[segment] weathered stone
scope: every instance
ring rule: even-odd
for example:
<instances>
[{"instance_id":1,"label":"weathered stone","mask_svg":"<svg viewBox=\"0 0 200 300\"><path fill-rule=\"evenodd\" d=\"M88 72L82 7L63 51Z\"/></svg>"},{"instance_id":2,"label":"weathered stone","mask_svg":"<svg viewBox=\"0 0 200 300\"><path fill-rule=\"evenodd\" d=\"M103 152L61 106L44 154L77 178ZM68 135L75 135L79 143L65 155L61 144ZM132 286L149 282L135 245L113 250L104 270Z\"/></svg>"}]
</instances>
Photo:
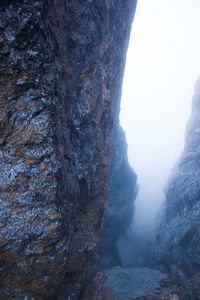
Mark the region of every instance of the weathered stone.
<instances>
[{"instance_id":1,"label":"weathered stone","mask_svg":"<svg viewBox=\"0 0 200 300\"><path fill-rule=\"evenodd\" d=\"M102 272L97 272L93 280L86 283L84 291L81 298L83 300L108 300L106 299L113 300L111 299L118 300L177 300L181 299L186 300L183 293L167 276L167 275L158 271L154 269L144 268L129 268L115 267ZM178 295L182 295L180 299Z\"/></svg>"},{"instance_id":2,"label":"weathered stone","mask_svg":"<svg viewBox=\"0 0 200 300\"><path fill-rule=\"evenodd\" d=\"M81 298L83 300L114 300L114 295L112 290L107 287L104 286L104 282L105 282L107 277L106 276L104 273L100 272L98 272L95 276L91 283L88 284Z\"/></svg>"},{"instance_id":3,"label":"weathered stone","mask_svg":"<svg viewBox=\"0 0 200 300\"><path fill-rule=\"evenodd\" d=\"M126 143L125 134L120 126L117 126L113 133L113 142L111 150L112 155L110 168L108 201L105 213L101 240L99 250L98 252L100 256L104 260L105 256L109 255L113 257L115 264L122 262L120 258L119 249L117 242L118 239L123 237L133 220L134 210L134 202L137 195L138 187L136 182L137 176L131 167L129 166L127 154L127 147ZM103 261L101 264L103 265Z\"/></svg>"},{"instance_id":4,"label":"weathered stone","mask_svg":"<svg viewBox=\"0 0 200 300\"><path fill-rule=\"evenodd\" d=\"M18 299L31 297L35 299L52 299L77 296L98 245L108 186L108 174L113 127L118 126L119 106L124 65L130 30L136 2L132 0L107 1L89 0L35 1L31 0L13 1L0 1L0 156L1 160L0 195L0 269L1 273L0 286L0 299Z\"/></svg>"},{"instance_id":5,"label":"weathered stone","mask_svg":"<svg viewBox=\"0 0 200 300\"><path fill-rule=\"evenodd\" d=\"M200 228L199 224L200 212L200 188L199 184L200 174L199 164L200 150L199 130L200 126L200 83L198 80L192 105L192 115L187 126L185 146L184 150L180 158L171 175L166 192L166 202L156 240L154 252L154 256L155 260L167 265L173 276L176 276L179 280L179 284L184 284L185 279L187 282L187 277L192 277L199 273L200 269ZM196 299L196 294L193 295L188 293L186 297L188 299Z\"/></svg>"},{"instance_id":6,"label":"weathered stone","mask_svg":"<svg viewBox=\"0 0 200 300\"><path fill-rule=\"evenodd\" d=\"M107 277L104 286L108 288L113 291L114 295L114 299L119 300L127 300L134 299L138 297L142 297L147 296L147 298L152 296L152 300L155 293L155 289L159 289L159 281L167 278L167 275L156 270L151 269L147 268L130 268L114 267L104 272Z\"/></svg>"}]
</instances>

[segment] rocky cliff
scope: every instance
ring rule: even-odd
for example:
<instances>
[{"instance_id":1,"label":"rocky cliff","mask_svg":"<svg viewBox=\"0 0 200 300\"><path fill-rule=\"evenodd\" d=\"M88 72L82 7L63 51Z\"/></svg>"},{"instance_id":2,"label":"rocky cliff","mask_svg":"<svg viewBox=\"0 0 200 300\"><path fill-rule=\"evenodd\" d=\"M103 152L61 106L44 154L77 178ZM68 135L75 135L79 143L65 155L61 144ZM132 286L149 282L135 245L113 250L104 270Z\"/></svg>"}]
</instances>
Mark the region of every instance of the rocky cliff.
<instances>
[{"instance_id":1,"label":"rocky cliff","mask_svg":"<svg viewBox=\"0 0 200 300\"><path fill-rule=\"evenodd\" d=\"M156 240L156 244L154 256L157 261L168 266L171 271L177 273L183 283L184 278L190 278L197 275L200 270L200 196L200 187L199 183L200 177L200 170L199 166L200 150L200 79L196 85L195 93L192 104L192 114L187 127L186 133L185 148L178 162L173 171L166 190L166 201L160 226ZM189 296L189 290L187 290L187 296ZM193 298L186 298L189 299L196 299L194 295Z\"/></svg>"},{"instance_id":2,"label":"rocky cliff","mask_svg":"<svg viewBox=\"0 0 200 300\"><path fill-rule=\"evenodd\" d=\"M116 126L113 132L113 141L111 149L112 154L110 167L109 178L109 184L108 201L104 217L103 227L101 241L99 249L99 254L102 259L102 266L105 265L119 264L119 255L116 243L119 237L124 234L131 224L133 220L134 204L138 189L136 181L137 180L137 176L129 165L127 155L127 148L125 136L124 132L120 126Z\"/></svg>"},{"instance_id":3,"label":"rocky cliff","mask_svg":"<svg viewBox=\"0 0 200 300\"><path fill-rule=\"evenodd\" d=\"M136 1L132 0L75 0L45 1L23 0L19 1L3 0L0 4L0 151L1 162L0 189L0 299L28 299L29 295L33 299L70 299L77 296L98 245L108 188L108 177L113 130L118 124L119 105L125 58Z\"/></svg>"}]
</instances>

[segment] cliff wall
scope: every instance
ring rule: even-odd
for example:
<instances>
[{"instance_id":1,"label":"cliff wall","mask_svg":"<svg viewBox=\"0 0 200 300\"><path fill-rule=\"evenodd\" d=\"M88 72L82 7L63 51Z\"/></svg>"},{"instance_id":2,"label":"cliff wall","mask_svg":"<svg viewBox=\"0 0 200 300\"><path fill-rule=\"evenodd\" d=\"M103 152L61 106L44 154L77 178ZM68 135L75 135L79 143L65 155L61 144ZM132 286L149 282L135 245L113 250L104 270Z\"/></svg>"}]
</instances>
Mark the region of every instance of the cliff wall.
<instances>
[{"instance_id":1,"label":"cliff wall","mask_svg":"<svg viewBox=\"0 0 200 300\"><path fill-rule=\"evenodd\" d=\"M0 185L0 299L28 297L35 299L64 299L77 296L97 248L99 241L102 221L108 189L108 177L113 130L118 124L119 105L126 52L136 1L132 0L108 0L40 1L26 0L18 1L0 1L0 156L1 160Z\"/></svg>"},{"instance_id":2,"label":"cliff wall","mask_svg":"<svg viewBox=\"0 0 200 300\"><path fill-rule=\"evenodd\" d=\"M178 162L173 171L166 190L166 201L157 236L154 254L155 259L159 262L167 265L172 272L176 271L183 283L184 278L190 278L197 275L200 270L200 216L200 170L199 166L200 150L200 141L199 137L200 131L200 82L198 79L192 104L192 114L187 127L186 133L185 148ZM191 291L187 290L187 297ZM192 299L196 299L194 295Z\"/></svg>"},{"instance_id":3,"label":"cliff wall","mask_svg":"<svg viewBox=\"0 0 200 300\"><path fill-rule=\"evenodd\" d=\"M138 189L137 182L137 176L133 170L129 165L127 155L127 147L126 143L125 134L123 130L120 126L116 126L113 132L113 141L111 149L112 154L110 167L109 178L108 201L104 216L103 228L99 250L99 255L103 258L102 263L102 267L105 263L105 266L115 264L119 265L120 261L119 259L119 255L116 243L119 237L125 234L127 230L131 224L133 220L134 210L134 202L136 198Z\"/></svg>"}]
</instances>

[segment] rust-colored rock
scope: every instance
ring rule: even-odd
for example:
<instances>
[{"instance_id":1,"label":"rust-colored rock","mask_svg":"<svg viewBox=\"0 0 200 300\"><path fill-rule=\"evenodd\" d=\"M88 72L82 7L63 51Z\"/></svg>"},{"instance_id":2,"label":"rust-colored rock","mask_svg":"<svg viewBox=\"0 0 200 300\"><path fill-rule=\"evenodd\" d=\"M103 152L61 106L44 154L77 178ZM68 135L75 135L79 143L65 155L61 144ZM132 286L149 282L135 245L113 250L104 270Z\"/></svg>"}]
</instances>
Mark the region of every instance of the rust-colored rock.
<instances>
[{"instance_id":1,"label":"rust-colored rock","mask_svg":"<svg viewBox=\"0 0 200 300\"><path fill-rule=\"evenodd\" d=\"M15 1L0 1L0 172L0 279L0 299L19 299L30 296L34 299L64 299L77 296L98 245L102 221L107 195L111 140L113 129L118 123L119 105L126 50L136 1L132 0L106 1L90 0L82 1L78 0L42 1L27 0Z\"/></svg>"},{"instance_id":2,"label":"rust-colored rock","mask_svg":"<svg viewBox=\"0 0 200 300\"><path fill-rule=\"evenodd\" d=\"M98 272L91 283L87 285L86 289L82 297L81 296L82 300L114 300L114 294L112 290L108 287L106 287L105 288L104 283L106 279L106 275L104 273L100 272Z\"/></svg>"}]
</instances>

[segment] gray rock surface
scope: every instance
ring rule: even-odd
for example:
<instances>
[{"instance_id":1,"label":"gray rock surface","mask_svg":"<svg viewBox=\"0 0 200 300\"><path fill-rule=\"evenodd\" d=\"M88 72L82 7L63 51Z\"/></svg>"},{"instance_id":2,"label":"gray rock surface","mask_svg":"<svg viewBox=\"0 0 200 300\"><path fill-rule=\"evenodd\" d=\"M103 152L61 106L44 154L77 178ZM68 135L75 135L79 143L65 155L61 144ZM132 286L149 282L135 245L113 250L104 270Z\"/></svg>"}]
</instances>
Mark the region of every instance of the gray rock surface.
<instances>
[{"instance_id":1,"label":"gray rock surface","mask_svg":"<svg viewBox=\"0 0 200 300\"><path fill-rule=\"evenodd\" d=\"M122 80L129 37L136 1L132 0L107 1L91 0L62 0L58 1L12 0L0 2L0 158L1 162L0 187L0 299L57 299L76 298L98 246L102 222L108 191L108 178L113 130L118 124Z\"/></svg>"},{"instance_id":2,"label":"gray rock surface","mask_svg":"<svg viewBox=\"0 0 200 300\"><path fill-rule=\"evenodd\" d=\"M109 287L114 293L114 300L128 300L137 297L147 296L147 295L151 296L155 296L154 291L155 289L160 288L159 281L167 279L167 275L156 270L147 268L124 268L117 266L109 270L105 271L107 278L103 286Z\"/></svg>"},{"instance_id":3,"label":"gray rock surface","mask_svg":"<svg viewBox=\"0 0 200 300\"><path fill-rule=\"evenodd\" d=\"M117 240L116 245L117 249L121 264L124 267L129 267L133 266L135 261L136 255L135 246L127 237L123 236L119 236Z\"/></svg>"},{"instance_id":4,"label":"gray rock surface","mask_svg":"<svg viewBox=\"0 0 200 300\"><path fill-rule=\"evenodd\" d=\"M94 278L90 281L88 283L82 295L81 300L139 300L186 300L191 299L186 297L185 297L181 290L168 278L166 274L161 273L155 270L147 268L133 268L125 269L121 267L116 267L108 270L104 273L100 272L97 272ZM198 298L191 298L194 300L194 299L198 300Z\"/></svg>"},{"instance_id":5,"label":"gray rock surface","mask_svg":"<svg viewBox=\"0 0 200 300\"><path fill-rule=\"evenodd\" d=\"M104 219L101 240L99 249L98 253L102 258L106 255L111 255L116 261L118 258L118 248L116 244L119 237L124 235L127 230L131 224L133 219L134 211L134 202L136 198L138 190L137 182L137 176L131 167L129 166L127 154L127 146L124 132L120 126L116 126L115 130L113 132L113 141L111 151L111 156L112 158L110 167L109 184L108 200L106 210L104 215Z\"/></svg>"},{"instance_id":6,"label":"gray rock surface","mask_svg":"<svg viewBox=\"0 0 200 300\"><path fill-rule=\"evenodd\" d=\"M166 201L161 220L156 240L154 252L154 257L156 261L167 265L171 269L173 264L179 270L179 274L182 274L182 283L184 277L193 277L200 273L200 183L200 167L199 163L200 153L200 81L198 80L195 90L195 93L192 104L192 114L187 127L186 133L185 148L178 162L173 171L166 190ZM196 299L194 295L187 299Z\"/></svg>"}]
</instances>

